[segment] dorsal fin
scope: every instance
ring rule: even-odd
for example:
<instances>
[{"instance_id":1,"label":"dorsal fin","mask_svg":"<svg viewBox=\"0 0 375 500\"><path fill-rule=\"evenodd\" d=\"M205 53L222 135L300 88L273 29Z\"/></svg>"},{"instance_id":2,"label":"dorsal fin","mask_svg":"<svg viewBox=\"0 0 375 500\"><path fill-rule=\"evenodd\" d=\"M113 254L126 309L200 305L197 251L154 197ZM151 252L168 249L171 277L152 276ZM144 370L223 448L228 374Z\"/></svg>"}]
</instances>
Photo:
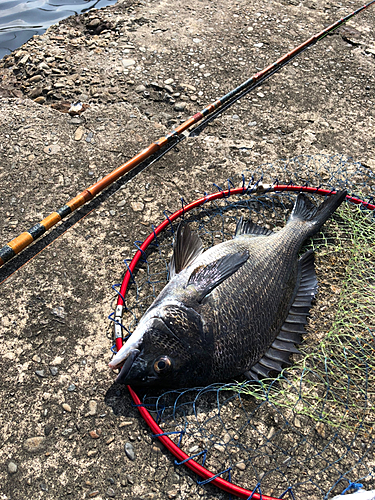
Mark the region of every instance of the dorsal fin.
<instances>
[{"instance_id":1,"label":"dorsal fin","mask_svg":"<svg viewBox=\"0 0 375 500\"><path fill-rule=\"evenodd\" d=\"M249 252L246 250L242 252L238 252L226 255L213 262L197 267L192 273L188 281L187 286L192 285L195 287L198 293L198 302L201 302L206 295L207 295L216 287L226 279L233 274L246 262L249 257Z\"/></svg>"},{"instance_id":2,"label":"dorsal fin","mask_svg":"<svg viewBox=\"0 0 375 500\"><path fill-rule=\"evenodd\" d=\"M180 223L177 230L176 236L174 241L173 252L169 265L169 279L171 279L182 270L191 264L203 251L203 247L202 242L199 236L191 231L189 225L186 223Z\"/></svg>"},{"instance_id":3,"label":"dorsal fin","mask_svg":"<svg viewBox=\"0 0 375 500\"><path fill-rule=\"evenodd\" d=\"M284 323L279 334L268 350L258 362L243 374L247 377L254 380L258 380L260 375L262 377L267 377L270 371L282 372L282 365L289 365L288 360L290 353L299 353L294 344L301 344L301 336L305 331L304 326L307 322L307 318L312 301L317 291L317 287L318 283L316 278L314 266L314 254L311 249L301 257L298 264L300 277L299 282L295 291L294 299Z\"/></svg>"},{"instance_id":4,"label":"dorsal fin","mask_svg":"<svg viewBox=\"0 0 375 500\"><path fill-rule=\"evenodd\" d=\"M237 224L235 233L235 237L245 234L256 236L268 236L274 233L273 231L260 226L256 224L250 220L246 221L241 217Z\"/></svg>"}]
</instances>

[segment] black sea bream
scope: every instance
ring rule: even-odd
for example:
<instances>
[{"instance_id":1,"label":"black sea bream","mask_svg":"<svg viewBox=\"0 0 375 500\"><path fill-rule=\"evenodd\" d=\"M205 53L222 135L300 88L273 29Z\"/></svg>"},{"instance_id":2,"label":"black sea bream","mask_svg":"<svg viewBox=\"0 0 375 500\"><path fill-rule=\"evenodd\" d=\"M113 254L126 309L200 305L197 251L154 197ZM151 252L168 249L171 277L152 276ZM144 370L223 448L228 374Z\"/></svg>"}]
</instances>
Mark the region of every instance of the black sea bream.
<instances>
[{"instance_id":1,"label":"black sea bream","mask_svg":"<svg viewBox=\"0 0 375 500\"><path fill-rule=\"evenodd\" d=\"M253 223L240 220L233 239L214 246L204 252L200 238L189 230L189 225L179 225L170 266L170 280L142 318L134 332L108 365L112 368L123 366L116 381L135 386L187 387L202 386L235 378L243 374L251 378L263 377L274 371L281 371L283 365L287 364L290 352L299 352L294 345L300 343L310 306L317 289L317 282L314 269L314 256L311 250L298 259L298 253L304 241L317 232L345 198L347 192L341 191L329 197L318 208L303 194L299 194L288 222L284 228L276 232L265 229Z\"/></svg>"}]
</instances>

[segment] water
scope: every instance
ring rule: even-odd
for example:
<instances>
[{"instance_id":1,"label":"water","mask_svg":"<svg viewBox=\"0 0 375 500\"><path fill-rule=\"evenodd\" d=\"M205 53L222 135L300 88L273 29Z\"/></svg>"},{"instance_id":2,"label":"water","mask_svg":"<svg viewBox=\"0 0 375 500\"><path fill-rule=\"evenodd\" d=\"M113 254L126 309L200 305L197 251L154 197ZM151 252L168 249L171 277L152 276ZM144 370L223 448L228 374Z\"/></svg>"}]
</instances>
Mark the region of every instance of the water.
<instances>
[{"instance_id":1,"label":"water","mask_svg":"<svg viewBox=\"0 0 375 500\"><path fill-rule=\"evenodd\" d=\"M116 3L116 0L29 0L25 1L15 0L0 0L0 59L19 47L34 35L44 33L49 26L71 15L82 13L94 8L98 9Z\"/></svg>"}]
</instances>

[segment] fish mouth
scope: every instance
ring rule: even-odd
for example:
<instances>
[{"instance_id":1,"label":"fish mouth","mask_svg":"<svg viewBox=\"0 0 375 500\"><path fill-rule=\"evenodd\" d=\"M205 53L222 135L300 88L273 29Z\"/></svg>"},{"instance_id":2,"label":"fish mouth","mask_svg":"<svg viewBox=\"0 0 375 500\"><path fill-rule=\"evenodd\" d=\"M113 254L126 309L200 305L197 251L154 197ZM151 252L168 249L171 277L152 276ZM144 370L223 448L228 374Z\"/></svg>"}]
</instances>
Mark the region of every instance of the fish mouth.
<instances>
[{"instance_id":1,"label":"fish mouth","mask_svg":"<svg viewBox=\"0 0 375 500\"><path fill-rule=\"evenodd\" d=\"M129 354L121 368L120 372L116 378L114 382L122 384L126 383L126 379L132 367L135 360L138 356L140 352L138 349L132 349Z\"/></svg>"}]
</instances>

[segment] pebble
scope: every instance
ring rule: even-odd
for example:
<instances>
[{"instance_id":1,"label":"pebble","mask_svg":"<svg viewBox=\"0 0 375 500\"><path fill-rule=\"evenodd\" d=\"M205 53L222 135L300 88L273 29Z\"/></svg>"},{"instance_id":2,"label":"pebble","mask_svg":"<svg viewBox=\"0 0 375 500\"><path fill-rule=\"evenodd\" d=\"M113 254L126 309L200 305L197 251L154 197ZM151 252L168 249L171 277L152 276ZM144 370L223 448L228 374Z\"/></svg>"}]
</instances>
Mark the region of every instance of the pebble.
<instances>
[{"instance_id":1,"label":"pebble","mask_svg":"<svg viewBox=\"0 0 375 500\"><path fill-rule=\"evenodd\" d=\"M62 336L58 336L54 338L54 342L57 343L64 343L66 341L66 337Z\"/></svg>"},{"instance_id":2,"label":"pebble","mask_svg":"<svg viewBox=\"0 0 375 500\"><path fill-rule=\"evenodd\" d=\"M243 470L242 471L246 469L246 464L243 462L239 463L237 463L236 466L239 470Z\"/></svg>"},{"instance_id":3,"label":"pebble","mask_svg":"<svg viewBox=\"0 0 375 500\"><path fill-rule=\"evenodd\" d=\"M32 83L36 83L42 80L44 78L40 75L36 75L32 77L31 77L29 81Z\"/></svg>"},{"instance_id":4,"label":"pebble","mask_svg":"<svg viewBox=\"0 0 375 500\"><path fill-rule=\"evenodd\" d=\"M75 391L76 387L75 384L70 384L68 387L68 391L71 392Z\"/></svg>"},{"instance_id":5,"label":"pebble","mask_svg":"<svg viewBox=\"0 0 375 500\"><path fill-rule=\"evenodd\" d=\"M108 488L107 493L106 491L107 496L111 497L115 497L115 490L114 492L113 488Z\"/></svg>"},{"instance_id":6,"label":"pebble","mask_svg":"<svg viewBox=\"0 0 375 500\"><path fill-rule=\"evenodd\" d=\"M80 141L82 138L84 134L84 127L80 126L75 130L74 137L73 137L75 141Z\"/></svg>"},{"instance_id":7,"label":"pebble","mask_svg":"<svg viewBox=\"0 0 375 500\"><path fill-rule=\"evenodd\" d=\"M143 85L137 85L139 86L135 87L135 92L140 93L144 92L146 89L147 88Z\"/></svg>"},{"instance_id":8,"label":"pebble","mask_svg":"<svg viewBox=\"0 0 375 500\"><path fill-rule=\"evenodd\" d=\"M47 146L43 149L46 154L55 154L59 152L61 148L60 146L56 144L51 144L53 145ZM57 317L57 314L56 315Z\"/></svg>"},{"instance_id":9,"label":"pebble","mask_svg":"<svg viewBox=\"0 0 375 500\"><path fill-rule=\"evenodd\" d=\"M58 368L56 367L50 366L52 367L49 367L50 372L52 376L56 376L58 373Z\"/></svg>"},{"instance_id":10,"label":"pebble","mask_svg":"<svg viewBox=\"0 0 375 500\"><path fill-rule=\"evenodd\" d=\"M86 142L90 143L92 140L93 136L93 132L89 132L89 133L86 138L85 137Z\"/></svg>"},{"instance_id":11,"label":"pebble","mask_svg":"<svg viewBox=\"0 0 375 500\"><path fill-rule=\"evenodd\" d=\"M128 458L133 461L135 460L135 454L133 446L130 442L127 442L125 445L125 452Z\"/></svg>"},{"instance_id":12,"label":"pebble","mask_svg":"<svg viewBox=\"0 0 375 500\"><path fill-rule=\"evenodd\" d=\"M67 314L63 307L61 306L55 307L57 308L52 309L51 314L52 314L57 317L61 319L65 319L65 318Z\"/></svg>"},{"instance_id":13,"label":"pebble","mask_svg":"<svg viewBox=\"0 0 375 500\"><path fill-rule=\"evenodd\" d=\"M167 494L169 499L175 498L177 496L178 492L176 489L174 489L167 492Z\"/></svg>"},{"instance_id":14,"label":"pebble","mask_svg":"<svg viewBox=\"0 0 375 500\"><path fill-rule=\"evenodd\" d=\"M325 426L322 422L318 422L316 425L316 431L322 438L326 438L326 430Z\"/></svg>"},{"instance_id":15,"label":"pebble","mask_svg":"<svg viewBox=\"0 0 375 500\"><path fill-rule=\"evenodd\" d=\"M92 449L94 450L90 450L87 452L87 456L90 457L96 455L98 450L96 449Z\"/></svg>"},{"instance_id":16,"label":"pebble","mask_svg":"<svg viewBox=\"0 0 375 500\"><path fill-rule=\"evenodd\" d=\"M175 81L171 78L169 78L165 80L164 83L166 85L170 85Z\"/></svg>"},{"instance_id":17,"label":"pebble","mask_svg":"<svg viewBox=\"0 0 375 500\"><path fill-rule=\"evenodd\" d=\"M52 362L52 365L58 365L62 364L62 363L64 359L60 356L56 356Z\"/></svg>"},{"instance_id":18,"label":"pebble","mask_svg":"<svg viewBox=\"0 0 375 500\"><path fill-rule=\"evenodd\" d=\"M127 68L136 64L136 61L133 59L123 59L122 62L122 66L123 64L124 68Z\"/></svg>"},{"instance_id":19,"label":"pebble","mask_svg":"<svg viewBox=\"0 0 375 500\"><path fill-rule=\"evenodd\" d=\"M44 447L45 439L45 437L41 436L37 436L29 438L22 444L24 448L27 452L31 453L36 452L40 450Z\"/></svg>"},{"instance_id":20,"label":"pebble","mask_svg":"<svg viewBox=\"0 0 375 500\"><path fill-rule=\"evenodd\" d=\"M117 205L117 207L121 208L122 207L126 204L126 200L121 200Z\"/></svg>"},{"instance_id":21,"label":"pebble","mask_svg":"<svg viewBox=\"0 0 375 500\"><path fill-rule=\"evenodd\" d=\"M79 125L82 123L82 119L76 116L72 117L69 121L69 123Z\"/></svg>"},{"instance_id":22,"label":"pebble","mask_svg":"<svg viewBox=\"0 0 375 500\"><path fill-rule=\"evenodd\" d=\"M97 411L97 405L98 407L97 401L93 400L90 400L88 404L89 410L87 414L88 416L92 416L96 415Z\"/></svg>"},{"instance_id":23,"label":"pebble","mask_svg":"<svg viewBox=\"0 0 375 500\"><path fill-rule=\"evenodd\" d=\"M141 202L131 202L131 206L133 210L133 211L138 212L142 211L144 208L144 204Z\"/></svg>"},{"instance_id":24,"label":"pebble","mask_svg":"<svg viewBox=\"0 0 375 500\"><path fill-rule=\"evenodd\" d=\"M62 408L66 411L70 413L72 411L70 405L66 404L68 403L63 403L62 406Z\"/></svg>"},{"instance_id":25,"label":"pebble","mask_svg":"<svg viewBox=\"0 0 375 500\"><path fill-rule=\"evenodd\" d=\"M35 373L38 377L43 378L45 377L45 373L44 370L36 370Z\"/></svg>"},{"instance_id":26,"label":"pebble","mask_svg":"<svg viewBox=\"0 0 375 500\"><path fill-rule=\"evenodd\" d=\"M35 100L34 98L34 102L38 103L39 104L44 104L46 102L46 98L42 96L37 97Z\"/></svg>"},{"instance_id":27,"label":"pebble","mask_svg":"<svg viewBox=\"0 0 375 500\"><path fill-rule=\"evenodd\" d=\"M94 431L90 431L89 434L91 438L95 439L99 439L99 434L95 431L97 430L92 430Z\"/></svg>"},{"instance_id":28,"label":"pebble","mask_svg":"<svg viewBox=\"0 0 375 500\"><path fill-rule=\"evenodd\" d=\"M133 423L132 421L123 421L125 422L121 422L118 427L121 428L126 427L134 424Z\"/></svg>"},{"instance_id":29,"label":"pebble","mask_svg":"<svg viewBox=\"0 0 375 500\"><path fill-rule=\"evenodd\" d=\"M175 102L174 109L176 111L181 111L185 110L186 106L186 103L184 102L177 102L176 104Z\"/></svg>"},{"instance_id":30,"label":"pebble","mask_svg":"<svg viewBox=\"0 0 375 500\"><path fill-rule=\"evenodd\" d=\"M225 447L224 446L219 444L215 444L214 447L214 448L220 452L224 452L225 451Z\"/></svg>"},{"instance_id":31,"label":"pebble","mask_svg":"<svg viewBox=\"0 0 375 500\"><path fill-rule=\"evenodd\" d=\"M99 491L97 490L96 490L89 492L88 495L89 498L93 498L99 494Z\"/></svg>"},{"instance_id":32,"label":"pebble","mask_svg":"<svg viewBox=\"0 0 375 500\"><path fill-rule=\"evenodd\" d=\"M34 98L41 96L43 91L41 87L37 87L37 88L30 91L29 94L30 99L36 99Z\"/></svg>"},{"instance_id":33,"label":"pebble","mask_svg":"<svg viewBox=\"0 0 375 500\"><path fill-rule=\"evenodd\" d=\"M11 474L15 474L17 472L17 468L18 468L16 463L12 461L11 460L8 464L8 472Z\"/></svg>"}]
</instances>

